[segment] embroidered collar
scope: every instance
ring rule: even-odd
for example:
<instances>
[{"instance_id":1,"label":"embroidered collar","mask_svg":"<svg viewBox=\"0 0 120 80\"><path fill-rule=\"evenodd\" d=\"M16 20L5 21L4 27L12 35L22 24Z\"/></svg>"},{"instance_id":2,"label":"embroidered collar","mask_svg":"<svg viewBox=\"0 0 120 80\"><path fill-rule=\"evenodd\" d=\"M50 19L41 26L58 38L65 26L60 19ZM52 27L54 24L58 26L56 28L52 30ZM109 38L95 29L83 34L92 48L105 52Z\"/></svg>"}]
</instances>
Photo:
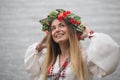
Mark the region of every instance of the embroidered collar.
<instances>
[{"instance_id":1,"label":"embroidered collar","mask_svg":"<svg viewBox=\"0 0 120 80\"><path fill-rule=\"evenodd\" d=\"M59 77L63 77L64 78L65 77L65 69L70 61L70 58L67 58L63 64L60 68L57 73L53 73L54 65L53 65L48 69L48 77L53 79L52 80L58 80L59 79ZM62 75L61 72L62 72ZM63 72L62 71L63 71Z\"/></svg>"}]
</instances>

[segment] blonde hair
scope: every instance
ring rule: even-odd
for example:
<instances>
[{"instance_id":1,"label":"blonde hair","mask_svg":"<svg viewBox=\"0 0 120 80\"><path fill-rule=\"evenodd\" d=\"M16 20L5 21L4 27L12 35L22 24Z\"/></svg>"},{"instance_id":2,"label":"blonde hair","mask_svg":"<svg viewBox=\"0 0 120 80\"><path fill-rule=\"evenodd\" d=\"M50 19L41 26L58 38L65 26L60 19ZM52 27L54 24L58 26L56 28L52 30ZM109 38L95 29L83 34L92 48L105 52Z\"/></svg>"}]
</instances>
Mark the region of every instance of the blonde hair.
<instances>
[{"instance_id":1,"label":"blonde hair","mask_svg":"<svg viewBox=\"0 0 120 80\"><path fill-rule=\"evenodd\" d=\"M74 73L77 77L79 80L84 80L84 68L83 64L82 53L81 49L82 49L77 37L76 31L72 26L74 25L68 24L66 21L65 23L67 24L69 33L69 40L68 42L69 46L70 58L72 69ZM45 60L44 69L44 74L43 72L44 76L44 80L47 80L47 73L48 69L51 65L55 63L57 56L61 53L60 49L59 44L55 43L53 39L52 38L51 31L48 37L47 52Z\"/></svg>"}]
</instances>

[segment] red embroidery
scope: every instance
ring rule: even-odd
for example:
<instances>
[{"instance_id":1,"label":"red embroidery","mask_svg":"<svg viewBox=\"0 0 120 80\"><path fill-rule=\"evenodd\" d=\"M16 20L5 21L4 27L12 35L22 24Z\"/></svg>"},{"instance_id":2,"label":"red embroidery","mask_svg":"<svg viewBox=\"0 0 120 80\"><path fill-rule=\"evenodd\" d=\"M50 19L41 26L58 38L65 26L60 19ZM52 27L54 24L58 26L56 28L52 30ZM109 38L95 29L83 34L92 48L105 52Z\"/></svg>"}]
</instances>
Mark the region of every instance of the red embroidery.
<instances>
[{"instance_id":1,"label":"red embroidery","mask_svg":"<svg viewBox=\"0 0 120 80\"><path fill-rule=\"evenodd\" d=\"M93 35L91 35L95 32L91 30L89 33L89 38L93 37Z\"/></svg>"},{"instance_id":2,"label":"red embroidery","mask_svg":"<svg viewBox=\"0 0 120 80\"><path fill-rule=\"evenodd\" d=\"M60 78L58 77L65 77L65 69L68 64L70 61L70 59L68 57L65 62L64 62L62 66L59 70L58 73L53 73L54 66L52 65L53 66L49 67L48 71L48 75L50 78L51 76L53 80L56 80ZM61 72L62 72L62 73L61 74Z\"/></svg>"}]
</instances>

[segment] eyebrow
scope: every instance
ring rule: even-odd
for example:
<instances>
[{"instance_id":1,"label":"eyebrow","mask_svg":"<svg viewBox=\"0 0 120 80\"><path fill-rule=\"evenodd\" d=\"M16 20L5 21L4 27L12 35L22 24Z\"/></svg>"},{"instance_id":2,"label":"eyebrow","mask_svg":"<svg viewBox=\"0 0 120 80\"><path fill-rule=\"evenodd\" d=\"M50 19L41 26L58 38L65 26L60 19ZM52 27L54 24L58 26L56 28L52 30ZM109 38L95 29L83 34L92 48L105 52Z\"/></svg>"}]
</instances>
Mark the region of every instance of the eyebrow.
<instances>
[{"instance_id":1,"label":"eyebrow","mask_svg":"<svg viewBox=\"0 0 120 80\"><path fill-rule=\"evenodd\" d=\"M57 25L60 25L64 23L61 22ZM50 26L53 27L54 27L54 25Z\"/></svg>"}]
</instances>

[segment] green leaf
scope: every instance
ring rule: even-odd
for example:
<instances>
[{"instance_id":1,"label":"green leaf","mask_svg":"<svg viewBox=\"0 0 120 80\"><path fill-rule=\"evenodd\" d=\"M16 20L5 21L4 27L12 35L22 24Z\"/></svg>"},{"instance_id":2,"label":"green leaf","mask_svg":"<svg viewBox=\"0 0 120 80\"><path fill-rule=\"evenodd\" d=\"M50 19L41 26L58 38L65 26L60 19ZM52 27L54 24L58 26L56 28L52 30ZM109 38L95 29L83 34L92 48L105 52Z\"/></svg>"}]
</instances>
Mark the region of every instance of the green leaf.
<instances>
[{"instance_id":1,"label":"green leaf","mask_svg":"<svg viewBox=\"0 0 120 80\"><path fill-rule=\"evenodd\" d=\"M76 15L72 13L68 15L67 18L73 18L74 15Z\"/></svg>"},{"instance_id":2,"label":"green leaf","mask_svg":"<svg viewBox=\"0 0 120 80\"><path fill-rule=\"evenodd\" d=\"M65 12L65 10L61 9L56 9L56 11L61 12Z\"/></svg>"},{"instance_id":3,"label":"green leaf","mask_svg":"<svg viewBox=\"0 0 120 80\"><path fill-rule=\"evenodd\" d=\"M49 16L56 16L57 14L57 12L53 11L49 13Z\"/></svg>"},{"instance_id":4,"label":"green leaf","mask_svg":"<svg viewBox=\"0 0 120 80\"><path fill-rule=\"evenodd\" d=\"M83 25L79 25L81 26L78 26L76 30L83 33L84 29L85 26Z\"/></svg>"},{"instance_id":5,"label":"green leaf","mask_svg":"<svg viewBox=\"0 0 120 80\"><path fill-rule=\"evenodd\" d=\"M81 18L78 16L77 16L72 17L76 20L80 20Z\"/></svg>"},{"instance_id":6,"label":"green leaf","mask_svg":"<svg viewBox=\"0 0 120 80\"><path fill-rule=\"evenodd\" d=\"M44 18L46 19L42 19L39 21L41 24L45 24L48 20L48 18Z\"/></svg>"}]
</instances>

